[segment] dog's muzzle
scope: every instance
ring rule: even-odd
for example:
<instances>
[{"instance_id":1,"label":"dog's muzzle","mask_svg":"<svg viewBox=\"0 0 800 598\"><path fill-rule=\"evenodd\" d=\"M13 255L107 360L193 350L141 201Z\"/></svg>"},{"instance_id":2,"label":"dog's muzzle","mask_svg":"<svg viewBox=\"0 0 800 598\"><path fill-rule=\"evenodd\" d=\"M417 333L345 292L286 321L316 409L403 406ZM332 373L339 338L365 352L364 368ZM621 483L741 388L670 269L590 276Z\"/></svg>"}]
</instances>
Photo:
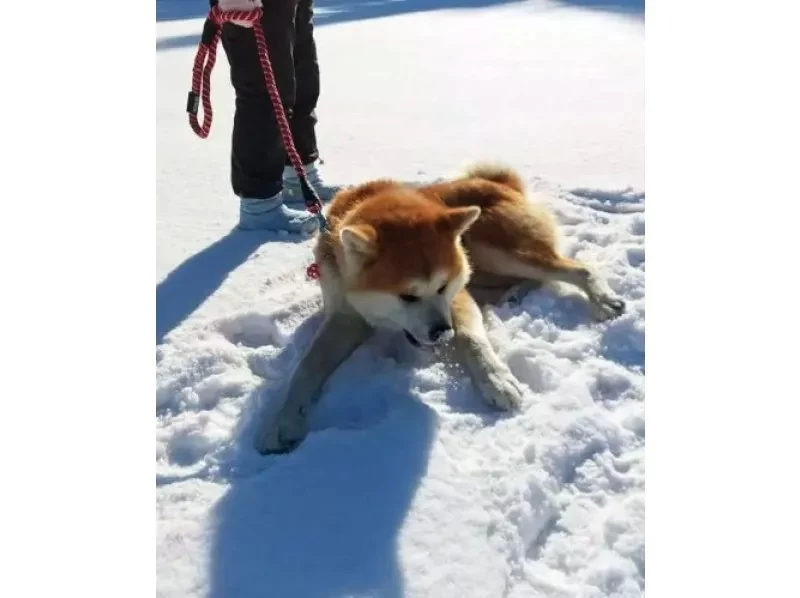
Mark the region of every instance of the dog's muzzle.
<instances>
[{"instance_id":1,"label":"dog's muzzle","mask_svg":"<svg viewBox=\"0 0 800 598\"><path fill-rule=\"evenodd\" d=\"M410 343L416 347L421 347L421 345L419 341L411 334L406 330L404 328L404 333L407 339Z\"/></svg>"},{"instance_id":2,"label":"dog's muzzle","mask_svg":"<svg viewBox=\"0 0 800 598\"><path fill-rule=\"evenodd\" d=\"M406 338L413 346L430 350L435 350L453 339L453 329L449 327L446 328L438 329L433 331L430 342L425 342L421 341L407 330L403 329Z\"/></svg>"}]
</instances>

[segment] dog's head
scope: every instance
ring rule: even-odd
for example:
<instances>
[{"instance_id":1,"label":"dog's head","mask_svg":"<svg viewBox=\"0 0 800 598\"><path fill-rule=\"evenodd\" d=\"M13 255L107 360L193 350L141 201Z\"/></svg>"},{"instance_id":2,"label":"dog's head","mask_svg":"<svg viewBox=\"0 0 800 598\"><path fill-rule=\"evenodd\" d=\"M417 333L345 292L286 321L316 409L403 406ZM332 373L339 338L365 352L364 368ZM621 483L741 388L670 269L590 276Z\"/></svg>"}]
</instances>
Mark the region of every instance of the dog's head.
<instances>
[{"instance_id":1,"label":"dog's head","mask_svg":"<svg viewBox=\"0 0 800 598\"><path fill-rule=\"evenodd\" d=\"M471 275L471 269L461 243L461 236L480 216L480 207L449 208L418 195L415 190L394 189L364 201L342 224L337 233L343 258L348 301L373 325L403 331L413 344L432 346L448 340L452 335L451 303L455 294L467 284Z\"/></svg>"}]
</instances>

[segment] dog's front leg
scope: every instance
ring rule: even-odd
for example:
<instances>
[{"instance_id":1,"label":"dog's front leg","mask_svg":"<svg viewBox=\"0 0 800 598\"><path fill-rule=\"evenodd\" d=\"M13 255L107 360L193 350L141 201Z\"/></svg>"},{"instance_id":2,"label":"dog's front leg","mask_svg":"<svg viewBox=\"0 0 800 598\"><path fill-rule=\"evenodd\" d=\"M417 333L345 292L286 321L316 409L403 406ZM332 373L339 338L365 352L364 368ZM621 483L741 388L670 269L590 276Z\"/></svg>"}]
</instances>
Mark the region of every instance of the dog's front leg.
<instances>
[{"instance_id":1,"label":"dog's front leg","mask_svg":"<svg viewBox=\"0 0 800 598\"><path fill-rule=\"evenodd\" d=\"M290 380L285 400L276 420L264 421L256 435L256 448L261 454L274 453L284 453L292 450L303 440L307 433L309 412L319 399L323 384L327 379L350 354L369 337L372 329L358 314L337 312L327 316L312 341L308 349L293 373Z\"/></svg>"},{"instance_id":2,"label":"dog's front leg","mask_svg":"<svg viewBox=\"0 0 800 598\"><path fill-rule=\"evenodd\" d=\"M518 409L522 399L521 386L511 371L499 358L490 343L480 309L467 290L461 290L454 298L452 309L453 321L455 334L454 343L460 359L467 369L485 401L490 405L505 410Z\"/></svg>"}]
</instances>

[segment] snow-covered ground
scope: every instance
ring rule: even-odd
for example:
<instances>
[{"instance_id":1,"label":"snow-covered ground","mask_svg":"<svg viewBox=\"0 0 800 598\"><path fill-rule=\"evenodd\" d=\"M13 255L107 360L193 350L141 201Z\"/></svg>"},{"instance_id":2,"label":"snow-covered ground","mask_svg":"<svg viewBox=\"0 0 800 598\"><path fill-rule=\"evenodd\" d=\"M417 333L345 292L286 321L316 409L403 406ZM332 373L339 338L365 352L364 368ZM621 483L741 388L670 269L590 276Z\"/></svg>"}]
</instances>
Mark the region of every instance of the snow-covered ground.
<instances>
[{"instance_id":1,"label":"snow-covered ground","mask_svg":"<svg viewBox=\"0 0 800 598\"><path fill-rule=\"evenodd\" d=\"M157 384L156 407L157 580L159 597L315 597L320 596L482 598L644 596L645 580L644 527L644 336L645 332L644 23L641 2L500 2L472 0L319 1L316 33L323 79L319 132L327 172L334 182L352 183L382 175L420 182L447 175L475 158L503 159L521 171L531 189L550 191L568 253L593 262L628 304L628 313L612 323L594 324L580 299L542 291L486 311L491 336L501 356L528 389L522 413L503 417L484 407L465 377L411 349L403 339L382 334L359 350L330 380L307 439L293 454L263 458L250 448L254 415L272 399L317 325L320 300L316 285L303 277L312 244L231 231L238 211L228 181L232 94L221 47L212 85L215 118L210 139L200 141L189 128L184 109L204 3L159 0L157 30Z\"/></svg>"}]
</instances>

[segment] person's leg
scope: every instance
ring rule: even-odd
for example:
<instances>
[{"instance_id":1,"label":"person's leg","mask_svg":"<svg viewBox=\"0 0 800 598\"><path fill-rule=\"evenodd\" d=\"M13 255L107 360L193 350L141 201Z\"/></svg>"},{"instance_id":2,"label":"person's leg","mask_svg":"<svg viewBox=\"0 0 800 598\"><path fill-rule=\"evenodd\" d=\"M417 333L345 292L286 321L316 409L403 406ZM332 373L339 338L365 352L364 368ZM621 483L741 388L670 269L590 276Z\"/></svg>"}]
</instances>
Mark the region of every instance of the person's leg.
<instances>
[{"instance_id":1,"label":"person's leg","mask_svg":"<svg viewBox=\"0 0 800 598\"><path fill-rule=\"evenodd\" d=\"M338 188L324 184L318 164L319 154L315 127L317 123L316 109L320 93L320 72L314 35L313 14L313 0L298 0L295 25L294 66L296 89L295 101L290 121L291 128L296 148L306 169L309 180L323 201L328 201ZM287 156L285 164L284 179L287 203L295 205L303 202L302 192L295 172Z\"/></svg>"},{"instance_id":2,"label":"person's leg","mask_svg":"<svg viewBox=\"0 0 800 598\"><path fill-rule=\"evenodd\" d=\"M294 67L296 89L294 108L290 124L296 147L304 165L315 162L319 157L315 129L317 121L316 109L320 93L320 73L314 36L313 15L313 0L297 0L295 24ZM286 165L290 165L287 159Z\"/></svg>"},{"instance_id":3,"label":"person's leg","mask_svg":"<svg viewBox=\"0 0 800 598\"><path fill-rule=\"evenodd\" d=\"M236 94L231 157L231 182L233 191L241 200L239 227L245 229L283 230L294 233L311 232L317 228L316 218L306 211L294 210L284 205L283 183L282 178L286 155L265 83L252 29L227 23L223 25L222 43L230 65L231 81ZM295 98L295 83L293 49L295 38L295 10L297 0L272 0L266 8L262 23L271 63L282 100L286 106L292 106Z\"/></svg>"}]
</instances>

